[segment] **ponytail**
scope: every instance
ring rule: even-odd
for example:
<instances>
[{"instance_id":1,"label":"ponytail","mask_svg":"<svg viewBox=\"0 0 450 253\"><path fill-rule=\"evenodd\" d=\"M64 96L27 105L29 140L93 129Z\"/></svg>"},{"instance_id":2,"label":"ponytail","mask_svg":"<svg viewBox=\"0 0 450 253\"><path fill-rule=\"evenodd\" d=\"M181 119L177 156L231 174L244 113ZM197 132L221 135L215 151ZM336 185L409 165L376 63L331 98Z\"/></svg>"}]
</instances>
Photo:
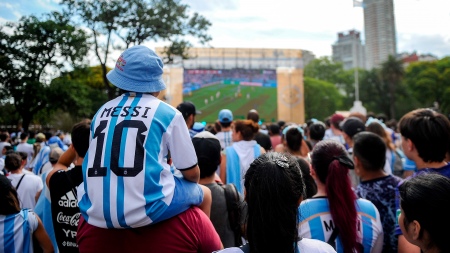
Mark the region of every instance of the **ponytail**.
<instances>
[{"instance_id":1,"label":"ponytail","mask_svg":"<svg viewBox=\"0 0 450 253\"><path fill-rule=\"evenodd\" d=\"M328 198L329 206L331 215L336 228L338 229L340 238L345 252L354 252L354 249L357 249L357 230L356 226L357 222L357 211L355 205L356 197L351 187L351 183L348 174L348 168L340 163L338 160L333 160L330 164L328 170L328 174L325 185Z\"/></svg>"},{"instance_id":2,"label":"ponytail","mask_svg":"<svg viewBox=\"0 0 450 253\"><path fill-rule=\"evenodd\" d=\"M361 252L361 246L358 242L357 226L358 220L357 212L355 203L356 197L351 187L351 183L348 174L349 170L354 168L353 161L349 158L345 149L342 144L332 140L325 140L316 144L312 152L312 165L320 182L324 184L329 204L330 212L336 229L338 230L344 252Z\"/></svg>"}]
</instances>

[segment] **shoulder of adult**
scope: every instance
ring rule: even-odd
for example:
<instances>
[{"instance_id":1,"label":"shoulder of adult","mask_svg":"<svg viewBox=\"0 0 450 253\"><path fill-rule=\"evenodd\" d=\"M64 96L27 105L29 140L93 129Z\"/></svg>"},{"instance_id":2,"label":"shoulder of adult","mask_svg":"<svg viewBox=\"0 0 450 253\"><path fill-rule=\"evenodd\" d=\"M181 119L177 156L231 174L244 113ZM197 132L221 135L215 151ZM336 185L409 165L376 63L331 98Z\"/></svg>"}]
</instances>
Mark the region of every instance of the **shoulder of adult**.
<instances>
[{"instance_id":1,"label":"shoulder of adult","mask_svg":"<svg viewBox=\"0 0 450 253\"><path fill-rule=\"evenodd\" d=\"M241 248L235 247L230 247L232 248L227 248L219 251L215 251L212 253L243 253L245 252L240 249Z\"/></svg>"},{"instance_id":2,"label":"shoulder of adult","mask_svg":"<svg viewBox=\"0 0 450 253\"><path fill-rule=\"evenodd\" d=\"M356 202L357 206L357 211L366 215L370 218L374 220L376 220L380 219L379 213L378 210L372 202L366 199L359 198Z\"/></svg>"},{"instance_id":3,"label":"shoulder of adult","mask_svg":"<svg viewBox=\"0 0 450 253\"><path fill-rule=\"evenodd\" d=\"M298 242L298 247L300 252L317 253L336 253L336 252L332 246L324 242L319 240L306 238L301 238L303 239Z\"/></svg>"}]
</instances>

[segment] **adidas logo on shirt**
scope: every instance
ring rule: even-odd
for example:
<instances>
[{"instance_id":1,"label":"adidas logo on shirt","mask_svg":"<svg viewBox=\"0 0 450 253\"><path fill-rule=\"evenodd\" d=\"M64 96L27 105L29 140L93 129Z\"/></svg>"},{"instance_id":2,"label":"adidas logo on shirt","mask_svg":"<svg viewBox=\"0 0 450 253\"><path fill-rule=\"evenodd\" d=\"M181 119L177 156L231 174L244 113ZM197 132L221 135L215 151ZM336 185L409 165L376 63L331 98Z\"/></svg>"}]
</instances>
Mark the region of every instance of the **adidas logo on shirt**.
<instances>
[{"instance_id":1,"label":"adidas logo on shirt","mask_svg":"<svg viewBox=\"0 0 450 253\"><path fill-rule=\"evenodd\" d=\"M63 196L61 198L58 202L59 206L64 207L69 207L74 208L78 206L77 204L77 200L72 191L69 191Z\"/></svg>"}]
</instances>

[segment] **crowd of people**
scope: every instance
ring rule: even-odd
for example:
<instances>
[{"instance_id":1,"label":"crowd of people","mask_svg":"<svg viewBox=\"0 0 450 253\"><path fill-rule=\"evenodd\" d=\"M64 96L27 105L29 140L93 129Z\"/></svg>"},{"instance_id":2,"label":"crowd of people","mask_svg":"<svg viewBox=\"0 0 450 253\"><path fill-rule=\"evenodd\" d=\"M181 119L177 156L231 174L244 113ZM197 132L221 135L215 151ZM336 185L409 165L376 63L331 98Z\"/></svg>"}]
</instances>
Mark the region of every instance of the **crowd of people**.
<instances>
[{"instance_id":1,"label":"crowd of people","mask_svg":"<svg viewBox=\"0 0 450 253\"><path fill-rule=\"evenodd\" d=\"M225 108L219 112L216 124L200 128L195 118L199 113L193 103L185 101L175 108L158 99L158 95L166 86L162 79L163 63L153 51L144 46L134 46L124 51L106 78L125 93L103 105L91 120L83 120L72 127L70 143L61 135L37 134L33 144L28 143L29 133L21 133L18 141L11 144L6 133L0 134L1 165L0 186L0 252L243 252L248 253L271 252L356 252L360 253L401 252L450 252L447 228L450 223L445 217L450 211L450 122L448 118L430 109L418 109L405 114L396 125L381 116L352 113L348 115L333 114L322 122L314 118L302 125L281 121L265 126L259 124L259 112L250 109L245 120L233 120L233 112Z\"/></svg>"}]
</instances>

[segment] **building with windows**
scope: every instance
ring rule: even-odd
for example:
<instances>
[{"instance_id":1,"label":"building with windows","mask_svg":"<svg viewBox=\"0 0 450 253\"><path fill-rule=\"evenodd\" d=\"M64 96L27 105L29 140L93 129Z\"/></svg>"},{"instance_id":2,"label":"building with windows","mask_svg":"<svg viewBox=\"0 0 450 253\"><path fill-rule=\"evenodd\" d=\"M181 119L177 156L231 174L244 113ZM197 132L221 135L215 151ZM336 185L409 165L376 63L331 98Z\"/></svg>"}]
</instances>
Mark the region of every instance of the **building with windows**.
<instances>
[{"instance_id":1,"label":"building with windows","mask_svg":"<svg viewBox=\"0 0 450 253\"><path fill-rule=\"evenodd\" d=\"M389 55L396 56L396 35L394 11L394 5L393 0L363 0L364 12L364 22L366 67L369 69L379 66L383 62L387 60Z\"/></svg>"},{"instance_id":2,"label":"building with windows","mask_svg":"<svg viewBox=\"0 0 450 253\"><path fill-rule=\"evenodd\" d=\"M342 32L338 33L338 39L336 43L332 47L332 58L334 62L342 62L344 69L351 69L356 67L358 68L365 69L366 66L365 61L365 57L364 46L361 41L360 32L355 30L351 30L346 33Z\"/></svg>"},{"instance_id":3,"label":"building with windows","mask_svg":"<svg viewBox=\"0 0 450 253\"><path fill-rule=\"evenodd\" d=\"M190 69L234 69L238 68L247 69L275 69L279 67L289 67L303 69L305 65L315 58L314 54L310 51L298 49L273 49L251 48L190 48L186 54L189 55L189 59L184 60L180 57L174 57L174 62L170 65ZM158 55L165 56L164 48L158 46L155 51Z\"/></svg>"}]
</instances>

